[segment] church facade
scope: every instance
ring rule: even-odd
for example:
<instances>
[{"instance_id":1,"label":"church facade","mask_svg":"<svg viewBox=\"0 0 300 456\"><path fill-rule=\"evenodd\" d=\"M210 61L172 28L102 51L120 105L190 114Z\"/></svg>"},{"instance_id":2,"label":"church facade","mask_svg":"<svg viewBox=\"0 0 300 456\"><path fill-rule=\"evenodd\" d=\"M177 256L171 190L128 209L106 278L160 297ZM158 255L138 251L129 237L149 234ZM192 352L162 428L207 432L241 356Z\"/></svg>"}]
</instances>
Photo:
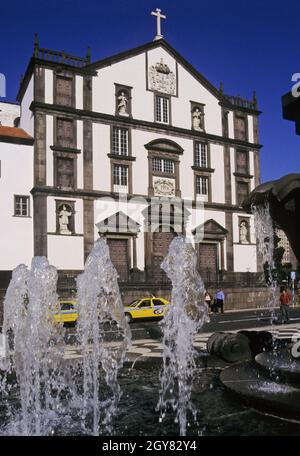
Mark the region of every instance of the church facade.
<instances>
[{"instance_id":1,"label":"church facade","mask_svg":"<svg viewBox=\"0 0 300 456\"><path fill-rule=\"evenodd\" d=\"M9 142L0 139L1 162L14 161L15 179L10 178L12 188L8 196L10 206L5 209L8 219L19 223L19 233L26 226L26 241L11 258L12 265L2 256L0 267L2 271L10 270L20 262L28 262L31 255L45 255L61 273L75 275L84 268L85 260L99 235L107 239L112 259L122 282L139 281L164 281L160 265L174 236L184 233L195 246L198 257L198 267L205 280L213 282L222 274L256 273L259 269L253 217L242 209L242 202L260 181L258 122L259 113L256 98L248 100L226 95L215 87L162 38L100 61L91 62L89 53L82 58L40 48L36 38L34 52L20 86L17 98L20 104L20 118L17 130L27 133L27 141L12 145L20 150L16 155L6 153ZM9 244L13 231L8 228L1 236L1 244ZM24 187L17 189L19 177L26 175Z\"/></svg>"}]
</instances>

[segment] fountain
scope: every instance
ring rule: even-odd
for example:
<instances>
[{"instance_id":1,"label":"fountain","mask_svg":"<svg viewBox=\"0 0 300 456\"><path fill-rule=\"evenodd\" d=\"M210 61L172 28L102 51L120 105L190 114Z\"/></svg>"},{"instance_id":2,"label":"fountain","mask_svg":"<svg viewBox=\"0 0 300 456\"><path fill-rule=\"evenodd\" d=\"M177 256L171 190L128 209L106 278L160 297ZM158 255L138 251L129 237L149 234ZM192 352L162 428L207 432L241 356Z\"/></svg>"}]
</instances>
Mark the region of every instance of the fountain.
<instances>
[{"instance_id":1,"label":"fountain","mask_svg":"<svg viewBox=\"0 0 300 456\"><path fill-rule=\"evenodd\" d=\"M254 361L244 362L225 369L221 375L222 382L228 389L260 407L270 409L281 414L295 414L300 417L300 364L299 359L295 359L293 346L295 341L292 337L292 343L287 347L279 349L274 348L273 351L261 353L256 356ZM267 262L268 266L269 287L271 291L269 305L272 311L277 300L276 283L273 274L274 265L273 260L273 221L285 232L297 258L300 262L300 239L299 235L300 225L300 174L289 174L276 181L269 182L259 186L252 192L244 203L244 208L249 211L254 211L258 242L261 248L264 263Z\"/></svg>"},{"instance_id":2,"label":"fountain","mask_svg":"<svg viewBox=\"0 0 300 456\"><path fill-rule=\"evenodd\" d=\"M161 266L172 282L172 295L170 309L161 324L163 331L163 367L161 375L161 387L158 408L160 412L160 422L164 417L169 407L175 413L180 429L180 435L185 436L188 419L188 413L191 412L195 420L197 412L191 401L191 397L195 367L195 359L196 352L193 346L193 336L209 319L204 301L204 284L196 268L197 256L192 244L182 235L174 238L170 245L168 253Z\"/></svg>"},{"instance_id":3,"label":"fountain","mask_svg":"<svg viewBox=\"0 0 300 456\"><path fill-rule=\"evenodd\" d=\"M5 409L5 423L0 425L0 433L6 435L50 435L58 433L64 426L72 432L98 435L101 429L105 433L112 433L112 419L117 414L121 391L117 378L118 372L124 362L126 350L130 343L131 333L124 314L117 281L117 273L110 260L108 247L105 240L99 239L87 260L84 271L78 278L78 303L79 317L77 335L81 355L71 367L65 357L66 348L65 339L65 330L61 324L55 324L53 314L57 312L58 297L56 293L57 277L57 270L50 265L45 257L34 257L29 271L25 265L19 265L13 272L12 278L5 297L3 334L6 341L6 358L1 360L1 371L0 392L2 396L1 409ZM105 343L103 328L105 321L117 327L119 335L119 342L114 346ZM78 420L82 426L78 431Z\"/></svg>"}]
</instances>

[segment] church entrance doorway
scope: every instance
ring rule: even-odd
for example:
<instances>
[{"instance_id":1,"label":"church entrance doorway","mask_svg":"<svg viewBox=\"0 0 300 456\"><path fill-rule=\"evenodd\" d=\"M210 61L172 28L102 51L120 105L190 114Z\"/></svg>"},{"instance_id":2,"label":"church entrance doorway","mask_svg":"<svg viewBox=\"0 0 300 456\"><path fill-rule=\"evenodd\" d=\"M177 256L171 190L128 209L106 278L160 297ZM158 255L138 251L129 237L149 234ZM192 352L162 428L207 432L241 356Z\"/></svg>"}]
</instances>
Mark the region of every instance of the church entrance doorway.
<instances>
[{"instance_id":1,"label":"church entrance doorway","mask_svg":"<svg viewBox=\"0 0 300 456\"><path fill-rule=\"evenodd\" d=\"M163 232L161 226L160 229L153 233L152 252L152 280L156 282L163 282L167 280L167 276L160 266L163 260L168 253L169 245L176 235L170 226L170 232Z\"/></svg>"},{"instance_id":2,"label":"church entrance doorway","mask_svg":"<svg viewBox=\"0 0 300 456\"><path fill-rule=\"evenodd\" d=\"M198 264L198 268L201 275L205 283L214 282L217 280L218 260L218 247L217 243L199 243Z\"/></svg>"},{"instance_id":3,"label":"church entrance doorway","mask_svg":"<svg viewBox=\"0 0 300 456\"><path fill-rule=\"evenodd\" d=\"M129 276L129 266L128 243L128 239L118 239L108 238L107 243L109 247L111 260L117 271L119 275L119 280L123 281L127 281Z\"/></svg>"}]
</instances>

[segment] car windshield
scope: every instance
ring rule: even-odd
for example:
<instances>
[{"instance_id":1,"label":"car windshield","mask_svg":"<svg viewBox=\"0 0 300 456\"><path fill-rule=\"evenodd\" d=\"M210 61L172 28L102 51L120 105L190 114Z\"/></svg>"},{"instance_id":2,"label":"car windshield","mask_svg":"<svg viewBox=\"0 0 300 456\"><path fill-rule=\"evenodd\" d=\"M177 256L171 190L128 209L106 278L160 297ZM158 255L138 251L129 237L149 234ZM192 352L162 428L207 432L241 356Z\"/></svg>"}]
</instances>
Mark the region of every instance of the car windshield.
<instances>
[{"instance_id":1,"label":"car windshield","mask_svg":"<svg viewBox=\"0 0 300 456\"><path fill-rule=\"evenodd\" d=\"M62 303L61 306L61 310L64 311L68 310L72 310L74 309L74 305L71 303Z\"/></svg>"},{"instance_id":2,"label":"car windshield","mask_svg":"<svg viewBox=\"0 0 300 456\"><path fill-rule=\"evenodd\" d=\"M139 300L135 300L133 301L128 305L131 307L135 307L139 302Z\"/></svg>"}]
</instances>

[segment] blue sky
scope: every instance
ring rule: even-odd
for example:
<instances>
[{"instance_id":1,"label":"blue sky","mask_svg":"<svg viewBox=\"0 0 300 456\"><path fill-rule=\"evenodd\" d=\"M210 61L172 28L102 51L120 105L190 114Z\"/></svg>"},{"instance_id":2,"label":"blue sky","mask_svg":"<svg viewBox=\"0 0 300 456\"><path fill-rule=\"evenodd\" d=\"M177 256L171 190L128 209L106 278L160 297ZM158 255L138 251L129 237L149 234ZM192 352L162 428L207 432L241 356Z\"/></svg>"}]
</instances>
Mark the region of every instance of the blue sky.
<instances>
[{"instance_id":1,"label":"blue sky","mask_svg":"<svg viewBox=\"0 0 300 456\"><path fill-rule=\"evenodd\" d=\"M163 32L165 39L209 80L217 87L223 80L225 93L251 98L255 88L258 96L259 108L263 112L260 117L260 141L264 146L261 153L262 181L270 180L291 172L300 172L300 136L296 136L293 123L282 119L281 98L292 86L291 75L300 71L299 23L300 5L299 0L229 0L225 1L201 0L115 0L105 1L84 0L31 0L23 1L12 0L1 3L0 10L1 19L0 72L5 74L7 81L7 100L14 100L18 88L20 76L25 70L33 49L33 35L38 32L41 46L49 49L64 50L75 55L85 55L87 46L91 46L93 61L151 41L155 33L155 18L150 15L151 10L160 7L167 16L167 20L163 22Z\"/></svg>"}]
</instances>

